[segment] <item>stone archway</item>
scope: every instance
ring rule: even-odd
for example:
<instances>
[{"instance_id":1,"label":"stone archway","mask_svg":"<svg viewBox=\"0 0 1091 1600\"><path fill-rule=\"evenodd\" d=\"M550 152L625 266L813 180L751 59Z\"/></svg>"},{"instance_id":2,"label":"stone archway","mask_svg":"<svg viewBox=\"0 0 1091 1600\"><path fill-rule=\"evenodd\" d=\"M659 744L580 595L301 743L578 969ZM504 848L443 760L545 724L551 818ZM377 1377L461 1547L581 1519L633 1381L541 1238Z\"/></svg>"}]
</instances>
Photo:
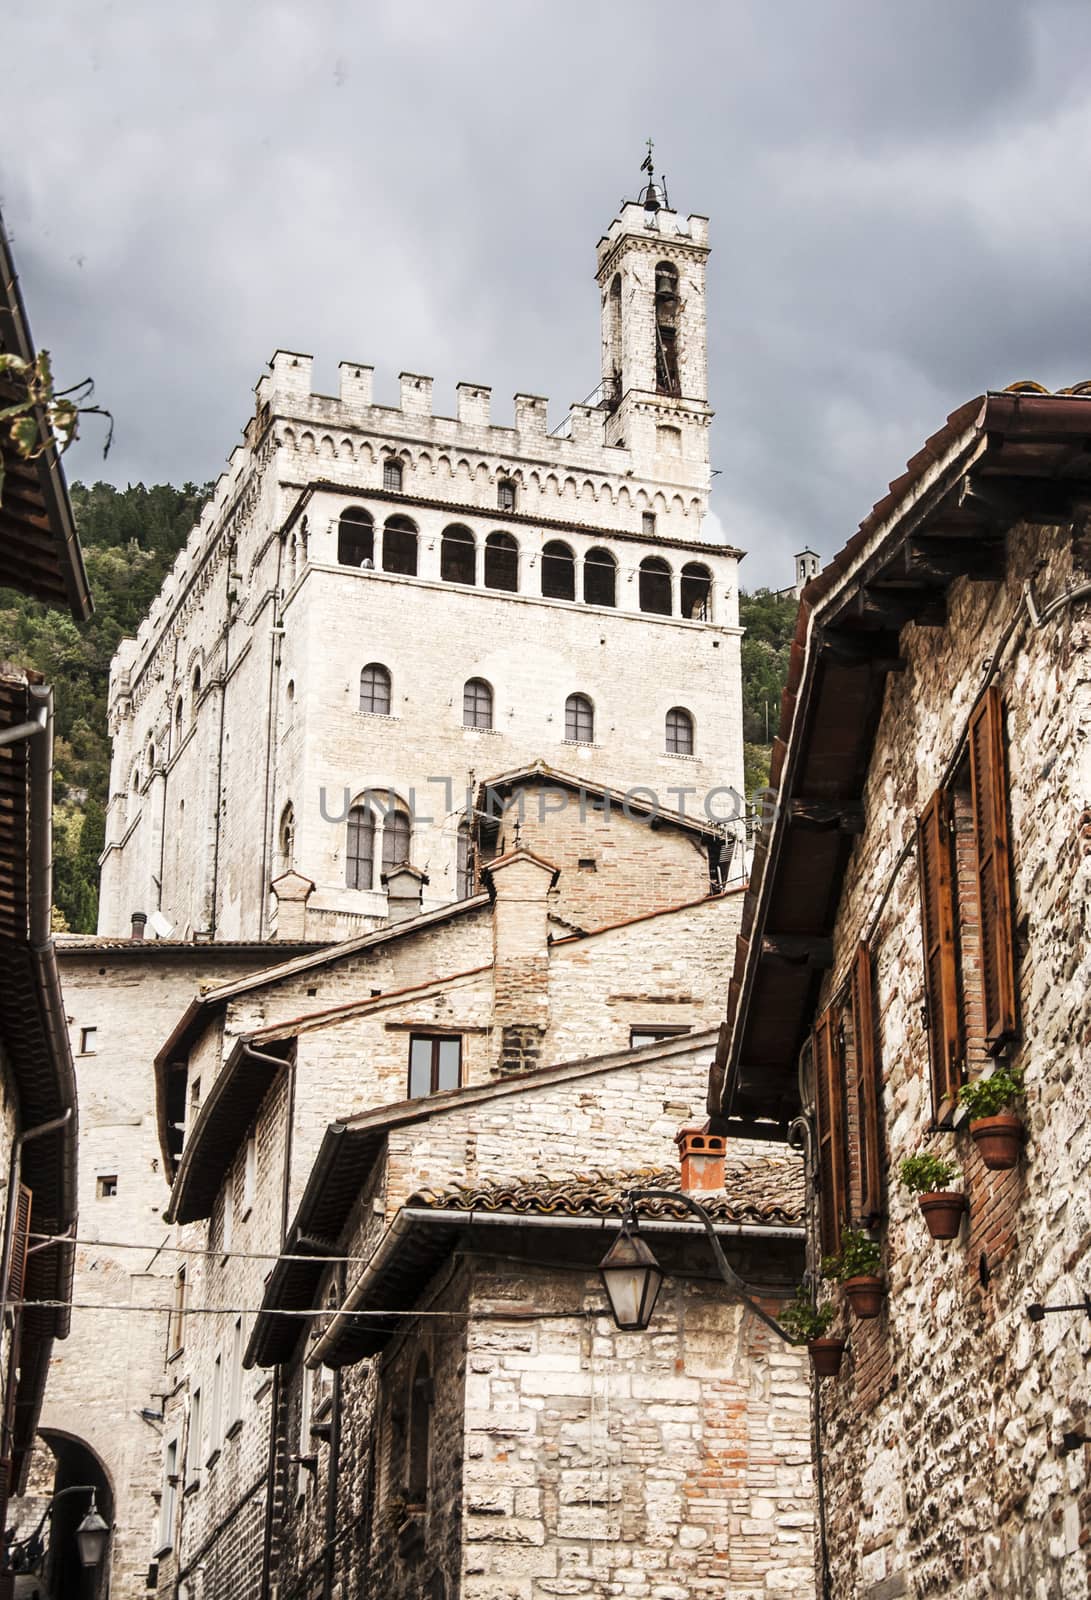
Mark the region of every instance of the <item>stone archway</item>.
<instances>
[{"instance_id":1,"label":"stone archway","mask_svg":"<svg viewBox=\"0 0 1091 1600\"><path fill-rule=\"evenodd\" d=\"M85 1569L80 1563L75 1534L90 1505L90 1495L74 1492L57 1500L46 1526L48 1550L40 1577L17 1579L16 1595L40 1596L40 1600L109 1600L110 1548L98 1569ZM54 1496L75 1485L93 1485L97 1510L111 1530L111 1544L115 1527L115 1498L110 1476L97 1453L81 1438L52 1428L41 1428L38 1439L46 1445L54 1458L51 1492Z\"/></svg>"}]
</instances>

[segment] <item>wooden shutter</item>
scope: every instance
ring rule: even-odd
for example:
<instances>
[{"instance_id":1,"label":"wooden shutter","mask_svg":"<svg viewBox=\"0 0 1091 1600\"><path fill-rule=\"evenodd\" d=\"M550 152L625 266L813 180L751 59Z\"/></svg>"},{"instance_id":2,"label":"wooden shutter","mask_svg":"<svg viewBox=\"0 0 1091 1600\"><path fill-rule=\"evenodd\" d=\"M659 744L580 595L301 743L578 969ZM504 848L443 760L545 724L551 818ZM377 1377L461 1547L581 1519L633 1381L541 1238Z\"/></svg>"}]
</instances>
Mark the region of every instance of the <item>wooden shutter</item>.
<instances>
[{"instance_id":1,"label":"wooden shutter","mask_svg":"<svg viewBox=\"0 0 1091 1600\"><path fill-rule=\"evenodd\" d=\"M826 1254L839 1250L841 1230L849 1221L848 1177L844 1106L844 1079L838 1037L838 1019L833 1007L829 1007L818 1019L812 1040L815 1077L821 1246Z\"/></svg>"},{"instance_id":2,"label":"wooden shutter","mask_svg":"<svg viewBox=\"0 0 1091 1600\"><path fill-rule=\"evenodd\" d=\"M981 964L986 1049L992 1054L1014 1036L1017 1028L1013 920L1010 872L1010 850L1003 734L1003 705L999 690L992 685L972 713L969 726L969 747L977 881L981 934Z\"/></svg>"},{"instance_id":3,"label":"wooden shutter","mask_svg":"<svg viewBox=\"0 0 1091 1600\"><path fill-rule=\"evenodd\" d=\"M860 1217L866 1223L872 1223L881 1213L881 1145L878 1103L878 1056L875 1043L875 1024L871 957L867 945L861 941L856 950L851 975L851 997L859 1137Z\"/></svg>"},{"instance_id":4,"label":"wooden shutter","mask_svg":"<svg viewBox=\"0 0 1091 1600\"><path fill-rule=\"evenodd\" d=\"M962 1076L963 1043L959 1009L951 830L949 794L941 788L934 794L918 823L918 860L920 877L922 934L924 950L925 994L934 1115L938 1121L948 1114Z\"/></svg>"},{"instance_id":5,"label":"wooden shutter","mask_svg":"<svg viewBox=\"0 0 1091 1600\"><path fill-rule=\"evenodd\" d=\"M15 1203L16 1207L11 1252L8 1287L8 1301L12 1303L22 1301L24 1297L32 1202L32 1190L20 1183Z\"/></svg>"}]
</instances>

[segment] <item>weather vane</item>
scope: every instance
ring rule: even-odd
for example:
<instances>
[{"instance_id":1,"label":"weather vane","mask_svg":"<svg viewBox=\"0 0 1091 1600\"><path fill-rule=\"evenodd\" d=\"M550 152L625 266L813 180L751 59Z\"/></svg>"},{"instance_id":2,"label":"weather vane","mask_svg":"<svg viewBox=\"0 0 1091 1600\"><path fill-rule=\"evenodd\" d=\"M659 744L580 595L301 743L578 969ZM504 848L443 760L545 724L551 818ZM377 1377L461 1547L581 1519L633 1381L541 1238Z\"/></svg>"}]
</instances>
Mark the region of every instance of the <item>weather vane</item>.
<instances>
[{"instance_id":1,"label":"weather vane","mask_svg":"<svg viewBox=\"0 0 1091 1600\"><path fill-rule=\"evenodd\" d=\"M654 175L653 159L654 141L649 137L646 142L647 146L647 154L641 165L641 170L648 172L650 178Z\"/></svg>"}]
</instances>

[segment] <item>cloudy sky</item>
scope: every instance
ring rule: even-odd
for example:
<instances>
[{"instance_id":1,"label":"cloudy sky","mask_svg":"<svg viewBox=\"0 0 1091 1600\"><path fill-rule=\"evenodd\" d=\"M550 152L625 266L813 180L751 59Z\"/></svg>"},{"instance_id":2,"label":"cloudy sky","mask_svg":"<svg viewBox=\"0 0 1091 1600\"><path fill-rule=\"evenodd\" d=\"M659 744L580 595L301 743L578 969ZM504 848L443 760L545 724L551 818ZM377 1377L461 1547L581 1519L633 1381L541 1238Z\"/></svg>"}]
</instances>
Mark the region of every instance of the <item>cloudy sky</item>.
<instances>
[{"instance_id":1,"label":"cloudy sky","mask_svg":"<svg viewBox=\"0 0 1091 1600\"><path fill-rule=\"evenodd\" d=\"M826 556L843 542L906 459L958 402L1029 375L1053 387L1091 376L1091 7L1078 0L658 0L461 0L265 0L51 0L48 5L3 8L4 113L0 197L37 336L67 381L90 374L118 422L114 450L103 464L93 423L69 459L70 477L179 482L216 477L249 412L250 389L276 346L314 353L317 388L332 389L341 358L375 364L378 398L395 403L400 369L434 374L437 409L451 411L460 378L493 385L495 420L506 421L517 389L551 396L551 425L599 379L594 245L623 196L635 193L645 137L654 135L675 206L711 216L710 360L716 516L726 538L748 550L745 583L787 583L792 552L808 542Z\"/></svg>"}]
</instances>

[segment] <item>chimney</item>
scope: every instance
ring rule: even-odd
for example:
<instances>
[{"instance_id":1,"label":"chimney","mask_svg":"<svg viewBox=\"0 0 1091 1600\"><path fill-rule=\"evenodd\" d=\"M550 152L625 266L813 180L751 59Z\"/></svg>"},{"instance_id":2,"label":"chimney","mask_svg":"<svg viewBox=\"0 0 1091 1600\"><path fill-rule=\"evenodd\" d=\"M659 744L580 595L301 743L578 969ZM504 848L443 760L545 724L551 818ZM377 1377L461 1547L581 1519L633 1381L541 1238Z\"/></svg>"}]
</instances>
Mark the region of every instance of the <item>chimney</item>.
<instances>
[{"instance_id":1,"label":"chimney","mask_svg":"<svg viewBox=\"0 0 1091 1600\"><path fill-rule=\"evenodd\" d=\"M283 874L269 885L277 901L277 919L275 937L279 940L301 940L305 938L307 902L315 887L312 881L293 871Z\"/></svg>"},{"instance_id":2,"label":"chimney","mask_svg":"<svg viewBox=\"0 0 1091 1600\"><path fill-rule=\"evenodd\" d=\"M688 1194L698 1194L723 1190L725 1185L725 1162L726 1140L723 1136L709 1134L705 1127L681 1127L674 1138L679 1150L681 1170L681 1190Z\"/></svg>"},{"instance_id":3,"label":"chimney","mask_svg":"<svg viewBox=\"0 0 1091 1600\"><path fill-rule=\"evenodd\" d=\"M421 915L423 887L430 881L426 874L408 863L403 863L381 875L381 882L388 895L388 920L392 925Z\"/></svg>"},{"instance_id":4,"label":"chimney","mask_svg":"<svg viewBox=\"0 0 1091 1600\"><path fill-rule=\"evenodd\" d=\"M145 931L148 918L147 914L142 912L134 912L131 917L131 941L136 942L142 942L145 938Z\"/></svg>"},{"instance_id":5,"label":"chimney","mask_svg":"<svg viewBox=\"0 0 1091 1600\"><path fill-rule=\"evenodd\" d=\"M502 1078L542 1066L541 1046L549 1020L548 894L560 873L554 865L519 847L490 862L481 874L493 898L494 980L494 1032L498 1036L499 1053L493 1069Z\"/></svg>"}]
</instances>

